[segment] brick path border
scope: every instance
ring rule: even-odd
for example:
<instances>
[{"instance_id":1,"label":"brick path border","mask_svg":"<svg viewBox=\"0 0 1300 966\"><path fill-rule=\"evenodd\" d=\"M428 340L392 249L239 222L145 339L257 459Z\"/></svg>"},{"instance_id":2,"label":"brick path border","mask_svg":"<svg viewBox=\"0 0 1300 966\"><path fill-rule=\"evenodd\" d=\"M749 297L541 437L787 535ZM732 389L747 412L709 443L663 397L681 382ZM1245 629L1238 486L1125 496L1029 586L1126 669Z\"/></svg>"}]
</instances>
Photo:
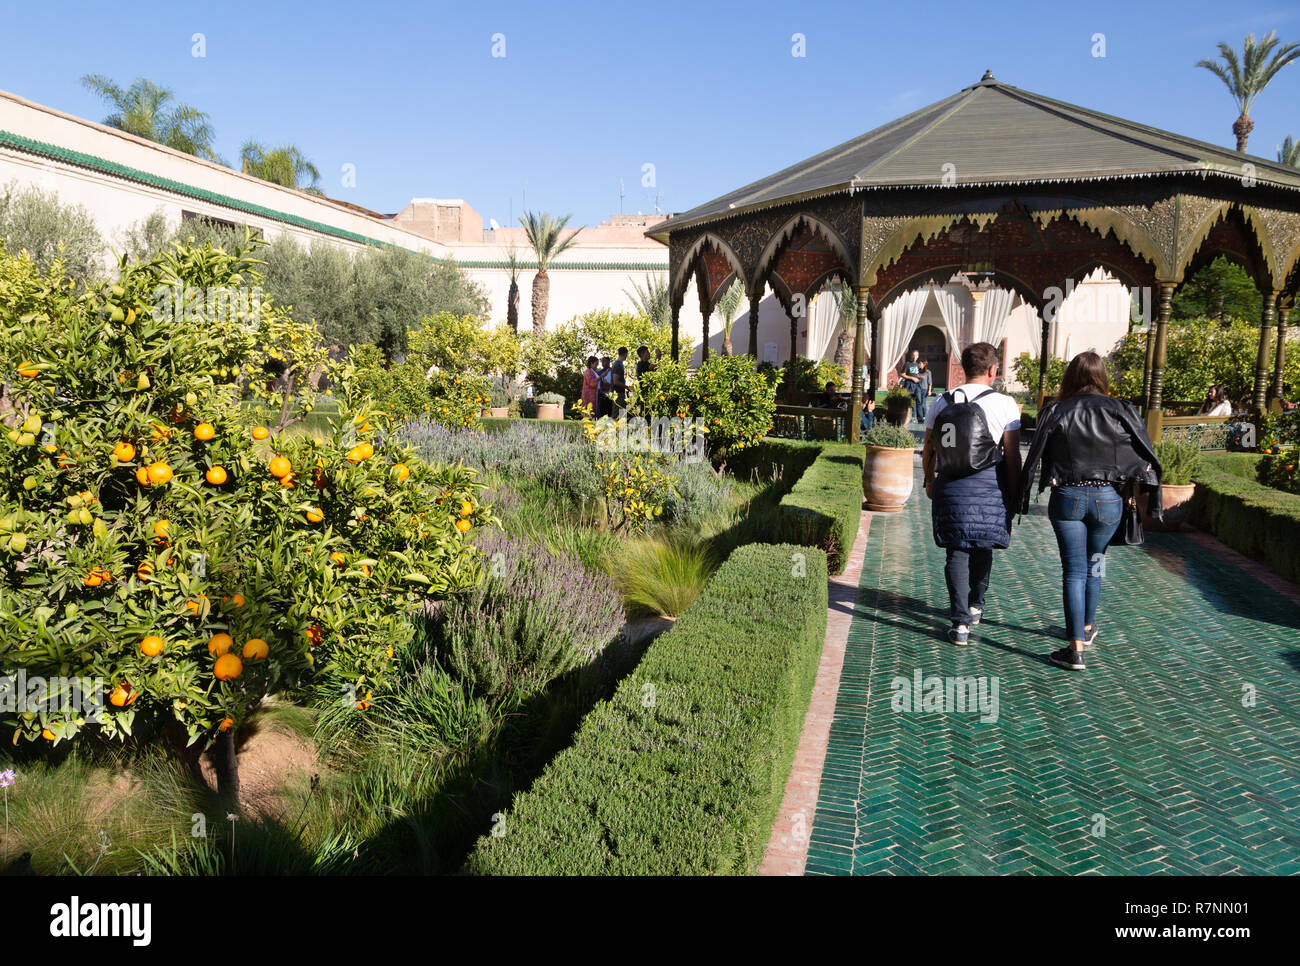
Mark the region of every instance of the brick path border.
<instances>
[{"instance_id":1,"label":"brick path border","mask_svg":"<svg viewBox=\"0 0 1300 966\"><path fill-rule=\"evenodd\" d=\"M829 579L829 608L826 636L815 683L780 810L770 838L764 860L758 874L762 876L803 876L820 789L821 778L836 704L848 637L854 614L872 513L863 510L857 538L847 558L844 572Z\"/></svg>"},{"instance_id":2,"label":"brick path border","mask_svg":"<svg viewBox=\"0 0 1300 966\"><path fill-rule=\"evenodd\" d=\"M1261 563L1245 555L1223 543L1209 532L1187 528L1182 533L1278 593L1300 605L1300 585L1294 584L1278 575Z\"/></svg>"}]
</instances>

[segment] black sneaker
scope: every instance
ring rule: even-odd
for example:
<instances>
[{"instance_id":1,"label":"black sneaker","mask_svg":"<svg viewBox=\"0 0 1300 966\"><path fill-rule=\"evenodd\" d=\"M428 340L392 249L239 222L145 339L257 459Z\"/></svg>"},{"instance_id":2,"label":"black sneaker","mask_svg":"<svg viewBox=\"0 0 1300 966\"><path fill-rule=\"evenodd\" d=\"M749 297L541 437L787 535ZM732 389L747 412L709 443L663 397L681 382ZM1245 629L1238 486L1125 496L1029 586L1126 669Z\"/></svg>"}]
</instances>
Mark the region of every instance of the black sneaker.
<instances>
[{"instance_id":1,"label":"black sneaker","mask_svg":"<svg viewBox=\"0 0 1300 966\"><path fill-rule=\"evenodd\" d=\"M1048 656L1052 663L1065 669L1082 671L1086 669L1084 657L1082 652L1071 647L1064 647L1053 652Z\"/></svg>"},{"instance_id":2,"label":"black sneaker","mask_svg":"<svg viewBox=\"0 0 1300 966\"><path fill-rule=\"evenodd\" d=\"M947 633L948 640L957 645L966 645L969 641L969 629L964 625L958 625L949 629Z\"/></svg>"}]
</instances>

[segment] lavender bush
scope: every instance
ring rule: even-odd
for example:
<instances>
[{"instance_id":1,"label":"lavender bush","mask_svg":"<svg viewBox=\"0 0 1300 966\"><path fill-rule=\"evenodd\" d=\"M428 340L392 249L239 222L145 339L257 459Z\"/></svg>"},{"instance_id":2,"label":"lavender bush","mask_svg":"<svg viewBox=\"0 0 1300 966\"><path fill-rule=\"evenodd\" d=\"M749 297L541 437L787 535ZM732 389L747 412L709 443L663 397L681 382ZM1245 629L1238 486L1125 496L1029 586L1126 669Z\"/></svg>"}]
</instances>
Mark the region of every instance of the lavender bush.
<instances>
[{"instance_id":1,"label":"lavender bush","mask_svg":"<svg viewBox=\"0 0 1300 966\"><path fill-rule=\"evenodd\" d=\"M610 576L586 569L575 557L546 550L540 544L499 533L483 533L476 542L485 554L486 580L475 589L452 596L430 620L429 635L437 661L452 674L470 684L476 694L491 697L537 692L562 674L591 662L618 636L624 620L624 604Z\"/></svg>"},{"instance_id":2,"label":"lavender bush","mask_svg":"<svg viewBox=\"0 0 1300 966\"><path fill-rule=\"evenodd\" d=\"M419 456L427 462L449 464L458 462L505 479L529 479L570 496L576 501L596 500L601 493L601 481L585 443L577 439L559 438L557 432L542 430L524 420L511 422L503 431L490 433L482 430L451 429L432 422L409 421L398 430L399 437L415 447Z\"/></svg>"}]
</instances>

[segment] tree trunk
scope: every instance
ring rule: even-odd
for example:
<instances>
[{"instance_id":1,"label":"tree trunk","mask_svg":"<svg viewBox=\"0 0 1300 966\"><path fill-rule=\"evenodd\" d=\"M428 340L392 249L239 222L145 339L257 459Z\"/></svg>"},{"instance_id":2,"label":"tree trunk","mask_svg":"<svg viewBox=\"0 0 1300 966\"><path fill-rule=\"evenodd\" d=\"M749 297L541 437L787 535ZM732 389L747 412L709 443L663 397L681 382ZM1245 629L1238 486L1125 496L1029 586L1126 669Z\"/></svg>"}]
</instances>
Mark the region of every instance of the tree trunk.
<instances>
[{"instance_id":1,"label":"tree trunk","mask_svg":"<svg viewBox=\"0 0 1300 966\"><path fill-rule=\"evenodd\" d=\"M216 776L218 794L232 805L237 806L240 786L236 748L233 728L231 730L217 735L212 751L212 761Z\"/></svg>"},{"instance_id":2,"label":"tree trunk","mask_svg":"<svg viewBox=\"0 0 1300 966\"><path fill-rule=\"evenodd\" d=\"M1236 148L1238 152L1245 153L1247 145L1248 138L1254 127L1253 121L1244 111L1236 121L1233 126L1233 130L1237 143Z\"/></svg>"},{"instance_id":3,"label":"tree trunk","mask_svg":"<svg viewBox=\"0 0 1300 966\"><path fill-rule=\"evenodd\" d=\"M854 346L854 335L847 328L841 327L834 356L834 363L845 371L847 380L851 381Z\"/></svg>"},{"instance_id":4,"label":"tree trunk","mask_svg":"<svg viewBox=\"0 0 1300 966\"><path fill-rule=\"evenodd\" d=\"M734 352L731 340L731 335L732 321L724 321L724 326L720 351L723 356L729 357L735 354Z\"/></svg>"},{"instance_id":5,"label":"tree trunk","mask_svg":"<svg viewBox=\"0 0 1300 966\"><path fill-rule=\"evenodd\" d=\"M546 334L546 319L549 301L549 277L545 268L540 268L533 281L531 297L531 305L533 328L534 334L540 337Z\"/></svg>"},{"instance_id":6,"label":"tree trunk","mask_svg":"<svg viewBox=\"0 0 1300 966\"><path fill-rule=\"evenodd\" d=\"M508 324L514 333L518 334L519 310L520 292L517 280L512 279L508 293L507 320Z\"/></svg>"}]
</instances>

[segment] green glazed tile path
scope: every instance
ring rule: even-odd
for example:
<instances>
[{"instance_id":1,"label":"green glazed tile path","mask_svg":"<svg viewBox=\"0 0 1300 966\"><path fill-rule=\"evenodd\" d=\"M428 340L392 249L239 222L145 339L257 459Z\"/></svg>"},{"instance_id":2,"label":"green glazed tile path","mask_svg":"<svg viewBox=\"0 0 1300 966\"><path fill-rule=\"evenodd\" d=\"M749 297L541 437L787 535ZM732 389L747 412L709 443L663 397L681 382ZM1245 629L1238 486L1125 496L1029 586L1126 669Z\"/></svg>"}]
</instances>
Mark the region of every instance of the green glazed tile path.
<instances>
[{"instance_id":1,"label":"green glazed tile path","mask_svg":"<svg viewBox=\"0 0 1300 966\"><path fill-rule=\"evenodd\" d=\"M1145 546L1110 548L1098 620L1101 632L1085 673L1060 670L1045 660L1063 631L1059 560L1046 512L1046 495L1015 527L1011 550L996 552L986 617L965 649L949 644L942 551L934 545L919 476L916 492L903 513L873 516L809 847L806 874L1088 874L1300 874L1300 607L1183 535L1148 534ZM914 681L917 668L925 676L985 678L987 696L997 680L997 720L981 721L981 712L938 708L896 712L896 677Z\"/></svg>"}]
</instances>

